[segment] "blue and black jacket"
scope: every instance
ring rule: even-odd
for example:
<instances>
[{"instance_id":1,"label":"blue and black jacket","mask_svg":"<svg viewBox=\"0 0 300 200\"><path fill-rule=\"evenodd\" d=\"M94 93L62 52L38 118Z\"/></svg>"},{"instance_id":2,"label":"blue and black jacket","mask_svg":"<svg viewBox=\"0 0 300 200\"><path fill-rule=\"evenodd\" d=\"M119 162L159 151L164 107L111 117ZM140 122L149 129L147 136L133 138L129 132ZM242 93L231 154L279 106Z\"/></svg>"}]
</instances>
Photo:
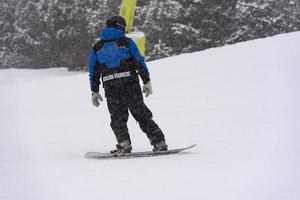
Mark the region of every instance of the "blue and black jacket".
<instances>
[{"instance_id":1,"label":"blue and black jacket","mask_svg":"<svg viewBox=\"0 0 300 200\"><path fill-rule=\"evenodd\" d=\"M144 61L144 57L140 53L134 41L130 38L126 37L123 31L119 29L111 27L107 27L101 32L98 40L93 46L90 52L89 67L89 73L91 90L94 92L99 92L100 78L107 77L114 74L119 73L126 72L130 71L131 77L124 78L123 80L128 80L128 78L134 77L136 78L138 73L142 79L144 84L150 80L148 69ZM114 80L111 80L112 83ZM119 81L123 79L119 79Z\"/></svg>"}]
</instances>

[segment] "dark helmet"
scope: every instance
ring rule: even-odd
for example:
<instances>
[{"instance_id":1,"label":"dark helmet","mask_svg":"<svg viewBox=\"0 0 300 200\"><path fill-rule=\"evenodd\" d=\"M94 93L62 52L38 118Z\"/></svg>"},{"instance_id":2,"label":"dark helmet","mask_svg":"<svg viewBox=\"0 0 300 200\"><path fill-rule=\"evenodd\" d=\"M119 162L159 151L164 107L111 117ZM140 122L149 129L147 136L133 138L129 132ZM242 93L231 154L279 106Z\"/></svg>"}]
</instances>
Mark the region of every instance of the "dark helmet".
<instances>
[{"instance_id":1,"label":"dark helmet","mask_svg":"<svg viewBox=\"0 0 300 200\"><path fill-rule=\"evenodd\" d=\"M114 16L109 18L108 18L106 22L106 26L109 27L114 27L119 29L125 32L126 23L125 19L121 16Z\"/></svg>"}]
</instances>

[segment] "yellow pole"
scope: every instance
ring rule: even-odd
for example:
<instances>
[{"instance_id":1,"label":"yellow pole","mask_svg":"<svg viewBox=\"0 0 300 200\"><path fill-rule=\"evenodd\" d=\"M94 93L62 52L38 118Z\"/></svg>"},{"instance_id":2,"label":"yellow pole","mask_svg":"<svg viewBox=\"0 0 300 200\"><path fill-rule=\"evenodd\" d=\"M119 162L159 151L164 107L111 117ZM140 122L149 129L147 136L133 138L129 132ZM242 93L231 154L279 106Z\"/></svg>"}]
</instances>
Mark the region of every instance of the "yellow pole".
<instances>
[{"instance_id":1,"label":"yellow pole","mask_svg":"<svg viewBox=\"0 0 300 200\"><path fill-rule=\"evenodd\" d=\"M135 10L137 2L137 0L122 0L122 2L120 10L119 15L124 17L126 21L127 25L125 30L127 33L126 35L134 40L142 56L145 56L145 46L146 41L144 33L140 32L131 32L132 30L134 20Z\"/></svg>"},{"instance_id":2,"label":"yellow pole","mask_svg":"<svg viewBox=\"0 0 300 200\"><path fill-rule=\"evenodd\" d=\"M133 26L134 17L135 13L135 9L137 1L138 0L123 0L121 6L120 10L119 15L124 17L126 21L127 24L126 31L127 32L131 31Z\"/></svg>"}]
</instances>

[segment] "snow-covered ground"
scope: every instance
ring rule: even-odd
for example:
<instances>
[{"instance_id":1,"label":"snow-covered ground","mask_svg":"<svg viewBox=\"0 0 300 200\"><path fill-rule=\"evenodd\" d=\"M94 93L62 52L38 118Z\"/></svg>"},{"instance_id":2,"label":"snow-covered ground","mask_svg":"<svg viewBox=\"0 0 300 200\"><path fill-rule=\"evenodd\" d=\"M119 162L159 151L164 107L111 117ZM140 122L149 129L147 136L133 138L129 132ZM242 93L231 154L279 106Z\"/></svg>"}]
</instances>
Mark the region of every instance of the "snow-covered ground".
<instances>
[{"instance_id":1,"label":"snow-covered ground","mask_svg":"<svg viewBox=\"0 0 300 200\"><path fill-rule=\"evenodd\" d=\"M105 102L98 109L91 105L87 73L71 73L63 69L27 70L7 69L0 72L0 200L97 200L101 199L110 200L196 199L211 200L298 200L300 196L300 144L300 55L300 32L297 32L194 53L177 56L148 63L152 78L154 94L145 100L154 114L154 118L163 130L170 148L180 147L196 143L197 147L181 154L157 157L119 160L92 160L83 158L86 151L107 151L114 147L115 143L114 137L109 125L110 120ZM135 151L152 149L145 136L131 116L129 126Z\"/></svg>"}]
</instances>

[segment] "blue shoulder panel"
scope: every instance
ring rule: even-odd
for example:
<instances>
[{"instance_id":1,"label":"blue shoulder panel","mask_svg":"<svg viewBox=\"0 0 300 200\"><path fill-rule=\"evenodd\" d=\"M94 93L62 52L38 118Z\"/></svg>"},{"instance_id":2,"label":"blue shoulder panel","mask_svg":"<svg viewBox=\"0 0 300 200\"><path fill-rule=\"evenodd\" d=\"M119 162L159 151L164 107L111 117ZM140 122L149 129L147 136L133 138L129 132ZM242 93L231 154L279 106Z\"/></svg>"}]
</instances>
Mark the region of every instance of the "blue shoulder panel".
<instances>
[{"instance_id":1,"label":"blue shoulder panel","mask_svg":"<svg viewBox=\"0 0 300 200\"><path fill-rule=\"evenodd\" d=\"M131 53L135 58L142 66L143 69L148 76L149 76L149 72L143 56L140 53L134 41L133 41L130 37L128 41L129 43Z\"/></svg>"},{"instance_id":2,"label":"blue shoulder panel","mask_svg":"<svg viewBox=\"0 0 300 200\"><path fill-rule=\"evenodd\" d=\"M109 69L117 68L120 67L121 61L122 60L130 58L130 56L131 56L128 48L120 47L117 46L116 42L106 42L108 43L104 43L103 48L98 52L97 53L98 60L99 60L101 64L105 64Z\"/></svg>"}]
</instances>

